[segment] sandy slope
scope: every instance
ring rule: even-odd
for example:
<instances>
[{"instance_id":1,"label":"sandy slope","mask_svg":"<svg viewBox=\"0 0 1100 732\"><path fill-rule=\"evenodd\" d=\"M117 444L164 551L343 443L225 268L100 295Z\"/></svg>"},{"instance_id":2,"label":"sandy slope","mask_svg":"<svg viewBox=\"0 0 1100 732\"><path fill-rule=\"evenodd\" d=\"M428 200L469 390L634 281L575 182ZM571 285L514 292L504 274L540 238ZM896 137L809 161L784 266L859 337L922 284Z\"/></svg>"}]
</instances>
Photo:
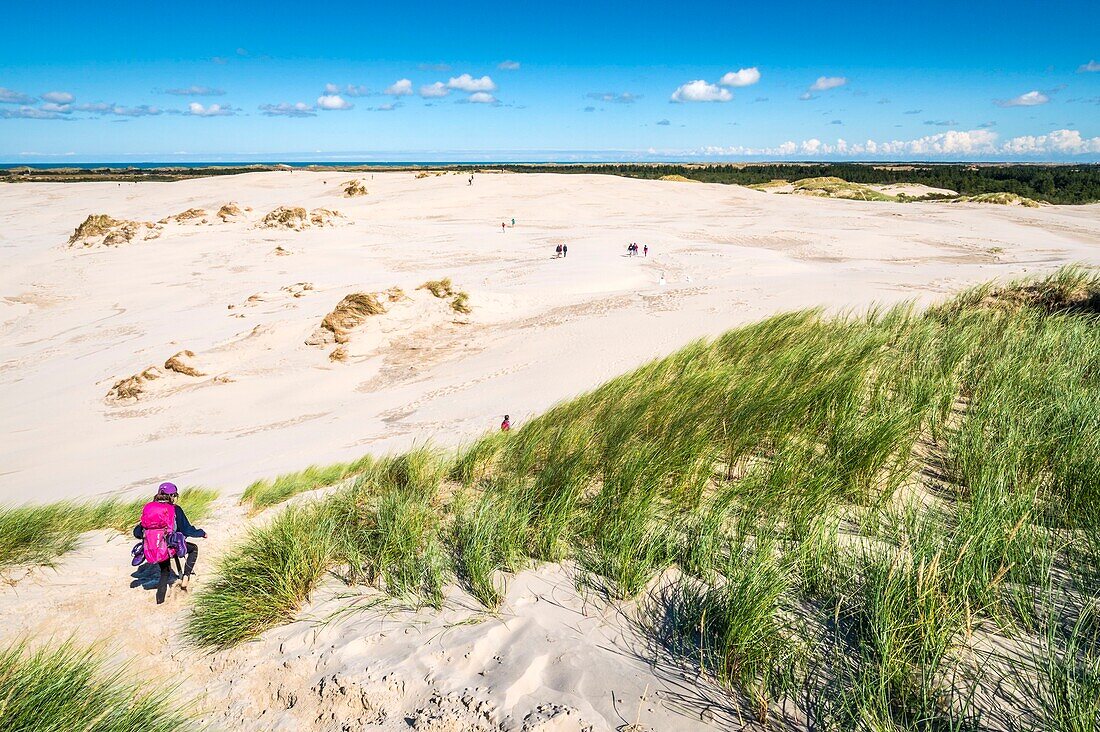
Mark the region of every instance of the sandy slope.
<instances>
[{"instance_id":1,"label":"sandy slope","mask_svg":"<svg viewBox=\"0 0 1100 732\"><path fill-rule=\"evenodd\" d=\"M867 203L770 195L737 187L584 176L483 174L468 188L464 176L375 175L366 198L343 199L338 185L349 176L294 172L156 184L8 185L0 194L0 502L35 501L143 488L165 477L217 486L227 493L208 522L195 587L201 587L218 556L241 537L247 520L231 495L253 477L428 440L452 444L494 427L503 411L521 419L657 355L779 310L822 304L836 308L943 296L971 282L1054 267L1066 261L1100 262L1100 208ZM159 610L127 562L130 540L100 531L53 568L17 573L0 586L0 644L16 637L101 639L134 669L157 669L170 660L188 671L183 689L217 728L252 730L612 730L737 729L741 723L729 697L662 656L635 626L633 607L608 605L578 589L570 566L538 566L513 579L500 616L486 616L471 599L452 587L443 613L395 609L334 582L323 589L295 623L233 650L208 656L184 645L177 636L191 600L179 592ZM65 240L89 212L153 221L196 205L212 211L230 199L254 208L244 221L228 224L169 224L158 238L107 249L69 250ZM414 295L352 333L347 363L330 363L329 350L303 343L345 293L397 285ZM165 375L135 404L104 401L110 385L186 348L205 376ZM343 226L287 233L254 228L261 215L281 204L341 209L349 218ZM470 292L473 314L460 317L415 286L443 275ZM651 245L648 259L623 256L629 240ZM553 246L565 240L569 258L553 260Z\"/></svg>"},{"instance_id":2,"label":"sandy slope","mask_svg":"<svg viewBox=\"0 0 1100 732\"><path fill-rule=\"evenodd\" d=\"M900 205L768 196L742 187L565 175L478 175L472 187L458 174L416 180L411 172L365 175L369 196L345 199L340 186L348 174L284 172L161 183L4 185L0 192L0 368L0 500L7 502L106 493L149 486L166 477L236 490L258 475L426 442L455 443L494 427L505 411L520 419L689 341L781 310L821 304L845 307L940 295L989 277L1051 268L1064 261L1100 261L1100 207L1049 207L1037 211L983 206ZM400 286L410 292L425 279L441 275L470 292L474 313L466 320L425 304L380 318L351 339L349 363L331 364L324 349L303 344L320 320L347 292ZM154 221L194 206L213 211L230 200L254 208L240 223L168 224L159 238L107 249L69 250L66 239L89 212ZM170 376L138 403L108 404L103 397L116 381L162 362L182 348L194 351L206 377ZM281 204L335 208L349 216L347 225L296 232L255 229L263 214ZM650 244L649 259L624 257L629 241ZM315 285L299 299L280 289L303 281ZM568 259L552 259L554 245L569 242ZM518 225L501 233L500 222L514 217Z\"/></svg>"}]
</instances>

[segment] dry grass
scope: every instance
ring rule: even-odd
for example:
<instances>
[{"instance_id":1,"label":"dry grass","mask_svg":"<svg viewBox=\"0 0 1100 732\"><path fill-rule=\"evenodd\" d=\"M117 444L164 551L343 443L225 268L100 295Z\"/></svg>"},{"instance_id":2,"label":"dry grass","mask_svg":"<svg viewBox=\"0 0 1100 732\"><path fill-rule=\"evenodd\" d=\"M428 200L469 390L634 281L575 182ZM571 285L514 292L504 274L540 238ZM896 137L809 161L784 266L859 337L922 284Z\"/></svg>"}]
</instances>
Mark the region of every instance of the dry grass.
<instances>
[{"instance_id":1,"label":"dry grass","mask_svg":"<svg viewBox=\"0 0 1100 732\"><path fill-rule=\"evenodd\" d=\"M301 230L309 225L309 219L305 208L281 206L266 214L258 225L259 228Z\"/></svg>"},{"instance_id":2,"label":"dry grass","mask_svg":"<svg viewBox=\"0 0 1100 732\"><path fill-rule=\"evenodd\" d=\"M158 368L152 366L139 373L116 382L108 392L107 398L114 401L137 400L145 393L147 383L160 378L163 374Z\"/></svg>"},{"instance_id":3,"label":"dry grass","mask_svg":"<svg viewBox=\"0 0 1100 732\"><path fill-rule=\"evenodd\" d=\"M421 290L428 290L434 296L441 299L452 296L454 293L451 278L444 278L439 280L431 280L425 282L416 289Z\"/></svg>"},{"instance_id":4,"label":"dry grass","mask_svg":"<svg viewBox=\"0 0 1100 732\"><path fill-rule=\"evenodd\" d=\"M368 191L362 181L357 179L347 181L343 185L344 195L347 197L354 197L368 195Z\"/></svg>"},{"instance_id":5,"label":"dry grass","mask_svg":"<svg viewBox=\"0 0 1100 732\"><path fill-rule=\"evenodd\" d=\"M164 368L167 370L191 377L200 377L206 374L197 368L189 361L195 358L196 354L190 350L182 350L165 361Z\"/></svg>"},{"instance_id":6,"label":"dry grass","mask_svg":"<svg viewBox=\"0 0 1100 732\"><path fill-rule=\"evenodd\" d=\"M387 311L375 293L360 293L348 294L339 302L334 310L325 316L318 330L307 343L311 345L334 342L340 344L348 343L350 332L364 322L369 317L385 313Z\"/></svg>"}]
</instances>

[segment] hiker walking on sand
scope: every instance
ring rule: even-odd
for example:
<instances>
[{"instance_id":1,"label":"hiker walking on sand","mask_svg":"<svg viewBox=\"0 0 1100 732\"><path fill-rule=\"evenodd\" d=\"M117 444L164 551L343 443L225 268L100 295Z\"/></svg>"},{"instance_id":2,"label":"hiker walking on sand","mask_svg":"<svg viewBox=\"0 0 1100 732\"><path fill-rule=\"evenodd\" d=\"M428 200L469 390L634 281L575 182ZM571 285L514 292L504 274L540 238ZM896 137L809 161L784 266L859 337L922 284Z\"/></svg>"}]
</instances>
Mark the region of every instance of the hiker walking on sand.
<instances>
[{"instance_id":1,"label":"hiker walking on sand","mask_svg":"<svg viewBox=\"0 0 1100 732\"><path fill-rule=\"evenodd\" d=\"M648 255L648 245L644 245L643 250L644 257L647 257Z\"/></svg>"},{"instance_id":2,"label":"hiker walking on sand","mask_svg":"<svg viewBox=\"0 0 1100 732\"><path fill-rule=\"evenodd\" d=\"M185 556L186 560L180 581L180 588L185 591L198 557L198 548L196 544L185 541L185 538L206 538L206 532L193 526L187 518L181 506L177 505L178 491L176 485L170 482L161 483L153 500L144 506L139 524L134 527L133 534L143 542L133 549L134 565L144 562L158 565L160 571L156 594L156 604L162 604L167 593L170 571L170 560L175 558L179 574L179 558Z\"/></svg>"},{"instance_id":3,"label":"hiker walking on sand","mask_svg":"<svg viewBox=\"0 0 1100 732\"><path fill-rule=\"evenodd\" d=\"M558 244L556 247L555 252L555 258L557 258L561 257L562 253L562 244Z\"/></svg>"},{"instance_id":4,"label":"hiker walking on sand","mask_svg":"<svg viewBox=\"0 0 1100 732\"><path fill-rule=\"evenodd\" d=\"M562 253L563 257L567 257L568 249L568 248L567 244L563 244L562 247Z\"/></svg>"},{"instance_id":5,"label":"hiker walking on sand","mask_svg":"<svg viewBox=\"0 0 1100 732\"><path fill-rule=\"evenodd\" d=\"M509 415L505 415L500 427L501 431L505 432L509 431L511 426L510 419Z\"/></svg>"},{"instance_id":6,"label":"hiker walking on sand","mask_svg":"<svg viewBox=\"0 0 1100 732\"><path fill-rule=\"evenodd\" d=\"M514 229L515 225L515 220L514 216L511 220L511 225Z\"/></svg>"},{"instance_id":7,"label":"hiker walking on sand","mask_svg":"<svg viewBox=\"0 0 1100 732\"><path fill-rule=\"evenodd\" d=\"M504 222L501 223L502 230L502 234L505 233L506 227L506 223Z\"/></svg>"}]
</instances>

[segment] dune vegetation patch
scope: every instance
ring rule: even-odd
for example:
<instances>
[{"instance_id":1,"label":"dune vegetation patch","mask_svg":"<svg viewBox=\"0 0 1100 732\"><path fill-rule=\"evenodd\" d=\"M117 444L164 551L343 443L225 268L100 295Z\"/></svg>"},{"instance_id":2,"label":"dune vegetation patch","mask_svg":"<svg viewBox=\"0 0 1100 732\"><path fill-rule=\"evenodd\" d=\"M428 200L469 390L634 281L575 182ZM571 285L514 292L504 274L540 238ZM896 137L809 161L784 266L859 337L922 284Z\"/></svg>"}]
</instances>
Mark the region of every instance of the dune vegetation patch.
<instances>
[{"instance_id":1,"label":"dune vegetation patch","mask_svg":"<svg viewBox=\"0 0 1100 732\"><path fill-rule=\"evenodd\" d=\"M119 401L136 400L146 393L148 383L163 377L163 372L154 365L141 372L117 381L108 392L107 399L113 401Z\"/></svg>"},{"instance_id":2,"label":"dune vegetation patch","mask_svg":"<svg viewBox=\"0 0 1100 732\"><path fill-rule=\"evenodd\" d=\"M317 208L310 211L310 223L314 226L321 227L334 225L339 220L345 218L341 212L324 208Z\"/></svg>"},{"instance_id":3,"label":"dune vegetation patch","mask_svg":"<svg viewBox=\"0 0 1100 732\"><path fill-rule=\"evenodd\" d=\"M173 732L197 728L199 722L186 710L187 703L174 697L172 682L150 684L109 665L97 650L79 648L69 643L33 651L25 644L19 643L0 650L0 728L13 731L22 730L101 732Z\"/></svg>"},{"instance_id":4,"label":"dune vegetation patch","mask_svg":"<svg viewBox=\"0 0 1100 732\"><path fill-rule=\"evenodd\" d=\"M151 222L117 219L105 214L91 214L75 229L68 241L68 247L90 248L98 246L111 247L129 243L138 237L144 240L156 238L160 235L160 230Z\"/></svg>"},{"instance_id":5,"label":"dune vegetation patch","mask_svg":"<svg viewBox=\"0 0 1100 732\"><path fill-rule=\"evenodd\" d=\"M330 313L323 318L321 324L306 341L306 345L345 344L350 340L350 332L364 323L368 318L385 313L386 309L376 293L357 292L345 296Z\"/></svg>"},{"instance_id":6,"label":"dune vegetation patch","mask_svg":"<svg viewBox=\"0 0 1100 732\"><path fill-rule=\"evenodd\" d=\"M356 179L352 179L342 184L345 197L355 197L368 195L368 191L363 181Z\"/></svg>"},{"instance_id":7,"label":"dune vegetation patch","mask_svg":"<svg viewBox=\"0 0 1100 732\"><path fill-rule=\"evenodd\" d=\"M30 505L14 507L0 506L0 571L13 566L36 565L49 565L59 556L73 549L82 533L103 529L113 529L126 534L138 522L142 507L152 496L128 501L115 498L92 502L66 501L41 505ZM190 488L180 491L179 504L184 506L190 518L197 522L209 513L209 507L218 495L214 491L197 488Z\"/></svg>"},{"instance_id":8,"label":"dune vegetation patch","mask_svg":"<svg viewBox=\"0 0 1100 732\"><path fill-rule=\"evenodd\" d=\"M164 365L165 370L171 371L183 375L193 377L200 377L206 374L199 369L194 362L196 355L193 351L184 349L167 359Z\"/></svg>"},{"instance_id":9,"label":"dune vegetation patch","mask_svg":"<svg viewBox=\"0 0 1100 732\"><path fill-rule=\"evenodd\" d=\"M435 297L441 299L450 298L450 308L459 314L469 314L472 310L469 304L469 296L467 292L455 290L450 277L437 280L430 280L425 282L416 289L421 290L427 290Z\"/></svg>"},{"instance_id":10,"label":"dune vegetation patch","mask_svg":"<svg viewBox=\"0 0 1100 732\"><path fill-rule=\"evenodd\" d=\"M677 174L672 174L670 175L664 175L659 178L659 180L666 181L678 182L699 183L700 181Z\"/></svg>"},{"instance_id":11,"label":"dune vegetation patch","mask_svg":"<svg viewBox=\"0 0 1100 732\"><path fill-rule=\"evenodd\" d=\"M200 223L208 223L208 213L205 209L197 208L190 208L182 212L165 218L157 222L160 224L165 224L171 222L175 222L180 224L197 222Z\"/></svg>"},{"instance_id":12,"label":"dune vegetation patch","mask_svg":"<svg viewBox=\"0 0 1100 732\"><path fill-rule=\"evenodd\" d=\"M257 226L266 229L283 229L300 230L309 226L309 221L306 209L302 207L294 207L280 206L265 215Z\"/></svg>"},{"instance_id":13,"label":"dune vegetation patch","mask_svg":"<svg viewBox=\"0 0 1100 732\"><path fill-rule=\"evenodd\" d=\"M881 193L867 185L849 182L837 177L827 177L805 178L792 182L792 194L866 201L897 201L897 197Z\"/></svg>"},{"instance_id":14,"label":"dune vegetation patch","mask_svg":"<svg viewBox=\"0 0 1100 732\"><path fill-rule=\"evenodd\" d=\"M244 212L239 205L234 202L228 202L220 207L215 215L224 223L229 223L244 217Z\"/></svg>"},{"instance_id":15,"label":"dune vegetation patch","mask_svg":"<svg viewBox=\"0 0 1100 732\"><path fill-rule=\"evenodd\" d=\"M1019 206L1031 208L1036 208L1040 207L1040 203L1036 200L1013 193L1003 192L994 192L968 196L960 196L955 198L949 199L949 202L964 202L981 203L998 205Z\"/></svg>"},{"instance_id":16,"label":"dune vegetation patch","mask_svg":"<svg viewBox=\"0 0 1100 732\"><path fill-rule=\"evenodd\" d=\"M345 466L255 488L265 505L321 482L335 489L283 511L232 550L197 600L187 633L200 645L226 648L292 618L327 572L425 605L439 605L444 584L456 581L491 609L503 599L509 575L533 562L575 560L586 586L632 615L664 660L701 672L729 688L732 703L763 725L789 712L820 729L1095 728L1100 719L1100 636L1095 600L1100 584L1100 322L1091 312L1047 306L1071 293L1100 294L1100 276L1079 269L995 289L1033 292L1009 309L977 306L986 296L971 293L925 313L903 306L842 319L811 311L783 314L696 344L630 372L507 433L492 433L454 455L420 450L374 462L353 475ZM1023 656L1012 661L997 650L1008 647Z\"/></svg>"}]
</instances>

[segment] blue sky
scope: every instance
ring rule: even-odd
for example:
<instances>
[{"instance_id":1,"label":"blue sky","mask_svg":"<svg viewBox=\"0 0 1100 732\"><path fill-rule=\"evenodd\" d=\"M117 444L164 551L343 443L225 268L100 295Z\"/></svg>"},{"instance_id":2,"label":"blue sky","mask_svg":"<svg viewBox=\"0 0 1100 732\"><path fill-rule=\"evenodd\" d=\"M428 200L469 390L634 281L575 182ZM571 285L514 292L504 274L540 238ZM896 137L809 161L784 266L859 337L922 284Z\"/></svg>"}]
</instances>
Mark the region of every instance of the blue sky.
<instances>
[{"instance_id":1,"label":"blue sky","mask_svg":"<svg viewBox=\"0 0 1100 732\"><path fill-rule=\"evenodd\" d=\"M439 160L773 159L1100 160L1100 3L1021 2L821 3L479 3L285 3L271 2L110 3L44 2L11 3L5 9L6 37L0 47L0 161Z\"/></svg>"}]
</instances>

